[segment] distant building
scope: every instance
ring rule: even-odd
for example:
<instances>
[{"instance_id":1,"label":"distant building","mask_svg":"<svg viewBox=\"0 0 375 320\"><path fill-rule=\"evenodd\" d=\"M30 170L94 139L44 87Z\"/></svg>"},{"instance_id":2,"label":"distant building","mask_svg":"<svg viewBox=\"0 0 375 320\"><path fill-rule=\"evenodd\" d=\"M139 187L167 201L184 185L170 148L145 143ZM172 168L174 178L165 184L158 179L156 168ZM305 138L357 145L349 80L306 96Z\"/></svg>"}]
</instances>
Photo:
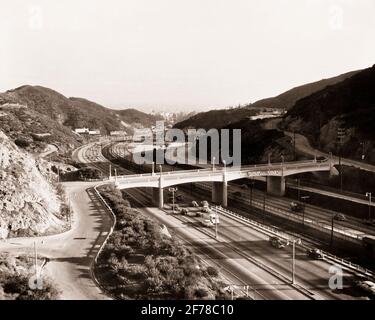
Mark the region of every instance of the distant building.
<instances>
[{"instance_id":1,"label":"distant building","mask_svg":"<svg viewBox=\"0 0 375 320\"><path fill-rule=\"evenodd\" d=\"M100 135L101 134L100 130L89 130L89 135Z\"/></svg>"},{"instance_id":2,"label":"distant building","mask_svg":"<svg viewBox=\"0 0 375 320\"><path fill-rule=\"evenodd\" d=\"M80 134L89 134L89 130L90 132L89 128L76 128L74 132Z\"/></svg>"},{"instance_id":3,"label":"distant building","mask_svg":"<svg viewBox=\"0 0 375 320\"><path fill-rule=\"evenodd\" d=\"M121 132L121 130L119 131L110 131L110 136L123 136L127 134L127 132L123 130Z\"/></svg>"}]
</instances>

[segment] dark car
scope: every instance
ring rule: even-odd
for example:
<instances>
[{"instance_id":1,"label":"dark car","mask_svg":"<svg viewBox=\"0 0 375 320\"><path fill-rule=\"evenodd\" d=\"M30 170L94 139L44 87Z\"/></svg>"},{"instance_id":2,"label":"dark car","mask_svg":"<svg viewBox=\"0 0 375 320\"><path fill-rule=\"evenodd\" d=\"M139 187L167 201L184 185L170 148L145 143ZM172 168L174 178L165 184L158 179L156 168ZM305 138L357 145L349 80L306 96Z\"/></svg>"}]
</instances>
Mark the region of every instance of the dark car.
<instances>
[{"instance_id":1,"label":"dark car","mask_svg":"<svg viewBox=\"0 0 375 320\"><path fill-rule=\"evenodd\" d=\"M317 260L322 260L324 259L324 255L322 254L321 250L317 249L318 248L315 248L307 250L307 255L311 258Z\"/></svg>"},{"instance_id":2,"label":"dark car","mask_svg":"<svg viewBox=\"0 0 375 320\"><path fill-rule=\"evenodd\" d=\"M270 240L271 245L276 248L281 249L285 247L285 245L280 238L279 238L275 236L271 237L270 236L269 242Z\"/></svg>"},{"instance_id":3,"label":"dark car","mask_svg":"<svg viewBox=\"0 0 375 320\"><path fill-rule=\"evenodd\" d=\"M291 211L296 212L303 212L304 208L304 205L298 202L292 202L291 201L290 206Z\"/></svg>"},{"instance_id":4,"label":"dark car","mask_svg":"<svg viewBox=\"0 0 375 320\"><path fill-rule=\"evenodd\" d=\"M341 221L345 221L347 220L345 215L340 213L336 214L333 218L334 220Z\"/></svg>"}]
</instances>

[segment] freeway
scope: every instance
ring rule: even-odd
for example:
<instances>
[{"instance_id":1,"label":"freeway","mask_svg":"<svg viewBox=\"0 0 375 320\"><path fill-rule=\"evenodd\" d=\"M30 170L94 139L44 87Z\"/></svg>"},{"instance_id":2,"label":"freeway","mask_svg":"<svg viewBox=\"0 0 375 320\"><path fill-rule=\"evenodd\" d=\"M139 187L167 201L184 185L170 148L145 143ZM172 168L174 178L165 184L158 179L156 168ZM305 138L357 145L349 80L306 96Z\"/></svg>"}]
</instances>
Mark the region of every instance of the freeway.
<instances>
[{"instance_id":1,"label":"freeway","mask_svg":"<svg viewBox=\"0 0 375 320\"><path fill-rule=\"evenodd\" d=\"M291 199L278 197L267 195L267 203L265 207L267 212L273 214L299 222L303 219L306 224L327 232L331 231L332 225L332 217L338 213L334 211L311 205L306 205L303 218L301 214L290 211L290 205ZM364 225L362 220L349 216L347 221L335 221L333 229L335 233L337 233L346 238L360 241L364 235L375 235L375 228ZM246 204L251 200L246 200L248 193L243 191L240 187L232 183L228 191L228 198ZM262 210L264 198L264 193L254 189L252 205ZM118 151L127 149L123 143L120 147L116 144L109 148L110 153L115 157L121 158L124 154ZM203 172L209 171L213 169L196 170L186 171L188 175L189 179ZM197 182L195 183L210 192L212 187L210 183ZM126 182L129 182L130 177L138 178L134 175L126 175ZM173 175L166 175L164 179L173 178ZM255 167L260 169L268 165L260 165ZM305 165L305 163L297 163L295 166ZM240 193L240 196L235 196L236 193ZM164 165L164 171L168 171L165 167ZM272 164L277 167L279 164ZM253 169L254 166L247 166ZM221 168L217 170L223 170Z\"/></svg>"},{"instance_id":2,"label":"freeway","mask_svg":"<svg viewBox=\"0 0 375 320\"><path fill-rule=\"evenodd\" d=\"M61 299L68 300L109 299L98 287L93 279L91 269L94 258L100 246L108 233L112 223L108 213L96 195L92 188L95 183L75 182L68 182L63 184L70 199L74 214L73 218L72 229L64 233L57 235L33 238L15 238L9 239L5 242L0 243L0 251L5 252L33 254L33 245L35 240L39 256L49 258L50 262L46 265L44 273L51 277L61 291Z\"/></svg>"},{"instance_id":3,"label":"freeway","mask_svg":"<svg viewBox=\"0 0 375 320\"><path fill-rule=\"evenodd\" d=\"M352 288L350 281L343 280L345 285L343 290L334 291L329 288L328 283L330 275L329 270L332 265L326 261L318 261L309 259L303 249L296 248L296 285L292 286L290 282L292 261L291 256L291 246L281 250L273 247L269 244L267 235L239 221L225 215L220 210L219 241L215 239L214 231L201 225L199 218L190 217L174 214L168 209L163 211L155 208L147 207L149 202L147 192L136 190L126 190L129 195L138 199L142 210L158 220L180 236L183 240L187 240L192 250L202 255L204 252L203 260L210 256L209 261L215 264L234 283L238 285L248 285L265 299L350 299L359 298L356 290ZM348 279L352 277L351 273L344 271L344 279ZM200 210L184 205L189 211ZM189 195L184 194L185 200L193 200Z\"/></svg>"}]
</instances>

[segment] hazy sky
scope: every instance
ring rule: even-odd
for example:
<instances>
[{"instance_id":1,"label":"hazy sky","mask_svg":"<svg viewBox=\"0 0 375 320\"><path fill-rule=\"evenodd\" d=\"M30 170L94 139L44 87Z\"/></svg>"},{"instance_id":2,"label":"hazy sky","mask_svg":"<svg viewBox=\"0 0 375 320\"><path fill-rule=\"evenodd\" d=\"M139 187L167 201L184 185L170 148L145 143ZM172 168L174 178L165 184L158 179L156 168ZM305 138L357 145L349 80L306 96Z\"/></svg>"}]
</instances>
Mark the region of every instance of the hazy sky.
<instances>
[{"instance_id":1,"label":"hazy sky","mask_svg":"<svg viewBox=\"0 0 375 320\"><path fill-rule=\"evenodd\" d=\"M67 96L84 97L110 107L136 107L150 111L152 107L174 110L203 109L248 103L263 98L276 95L294 86L370 66L375 64L375 0L107 0L103 1L85 0L0 0L0 92L25 84L42 85L55 89Z\"/></svg>"}]
</instances>

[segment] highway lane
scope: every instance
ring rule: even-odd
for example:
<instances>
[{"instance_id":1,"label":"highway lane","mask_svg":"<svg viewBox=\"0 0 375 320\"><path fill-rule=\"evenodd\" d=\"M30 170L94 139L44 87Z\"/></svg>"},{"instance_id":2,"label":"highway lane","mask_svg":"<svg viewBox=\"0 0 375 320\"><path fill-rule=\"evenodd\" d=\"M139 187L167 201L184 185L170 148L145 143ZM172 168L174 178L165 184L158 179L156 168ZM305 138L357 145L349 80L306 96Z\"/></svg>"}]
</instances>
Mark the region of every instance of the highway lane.
<instances>
[{"instance_id":1,"label":"highway lane","mask_svg":"<svg viewBox=\"0 0 375 320\"><path fill-rule=\"evenodd\" d=\"M232 250L238 250L243 254L247 254L251 259L255 259L280 273L287 278L291 279L292 254L290 245L283 249L279 249L272 247L269 243L269 237L263 233L256 230L240 222L220 214L219 236L220 240L229 243ZM297 246L296 255L296 281L304 287L315 294L315 298L320 299L353 299L353 296L342 292L350 292L350 284L348 282L344 291L334 292L328 287L330 263L326 261L316 261L309 259L304 251ZM214 230L201 227L198 218L187 217L179 215L177 218L188 224L198 225L200 229L214 236ZM194 200L188 194L184 193L185 201L190 200ZM351 278L353 274L346 272L343 277ZM196 211L198 208L189 208L190 211Z\"/></svg>"},{"instance_id":2,"label":"highway lane","mask_svg":"<svg viewBox=\"0 0 375 320\"><path fill-rule=\"evenodd\" d=\"M233 250L221 242L216 241L215 238L202 232L197 228L192 227L184 221L173 215L167 214L163 211L152 207L146 207L147 203L145 207L137 208L140 211L152 217L161 223L166 225L171 232L176 234L187 243L194 252L204 260L215 264L224 274L227 278L232 279L232 283L238 285L248 284L266 299L299 300L311 299L306 294L302 293L283 281L261 268L239 253ZM138 190L133 189L126 192L135 197L141 202L146 203L149 201L145 195L140 195Z\"/></svg>"}]
</instances>

